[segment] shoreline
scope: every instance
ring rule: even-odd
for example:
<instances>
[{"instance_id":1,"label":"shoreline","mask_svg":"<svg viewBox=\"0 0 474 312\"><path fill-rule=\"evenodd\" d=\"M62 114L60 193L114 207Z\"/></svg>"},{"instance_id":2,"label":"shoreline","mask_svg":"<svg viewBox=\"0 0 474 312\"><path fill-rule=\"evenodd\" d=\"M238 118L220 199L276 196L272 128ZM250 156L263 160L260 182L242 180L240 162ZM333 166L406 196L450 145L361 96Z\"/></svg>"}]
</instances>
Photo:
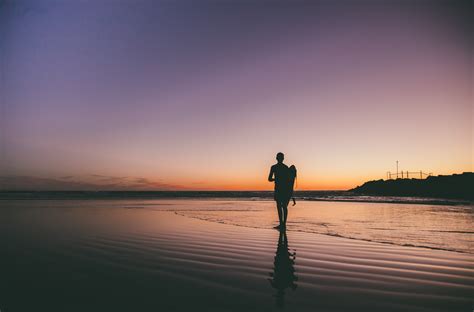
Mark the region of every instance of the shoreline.
<instances>
[{"instance_id":1,"label":"shoreline","mask_svg":"<svg viewBox=\"0 0 474 312\"><path fill-rule=\"evenodd\" d=\"M451 252L458 253L466 255L474 255L474 253L460 250L437 247L426 246L410 244L398 244L393 242L389 242L373 240L368 239L351 237L345 236L339 234L325 233L307 231L299 230L295 230L288 227L285 232L289 232L304 233L309 234L326 236L365 242L379 244L394 246L412 248L418 248L439 251ZM272 228L251 227L251 226L220 222L213 221L202 218L188 216L184 214L180 214L179 212L174 212L176 215L201 221L227 225L253 229L268 230Z\"/></svg>"}]
</instances>

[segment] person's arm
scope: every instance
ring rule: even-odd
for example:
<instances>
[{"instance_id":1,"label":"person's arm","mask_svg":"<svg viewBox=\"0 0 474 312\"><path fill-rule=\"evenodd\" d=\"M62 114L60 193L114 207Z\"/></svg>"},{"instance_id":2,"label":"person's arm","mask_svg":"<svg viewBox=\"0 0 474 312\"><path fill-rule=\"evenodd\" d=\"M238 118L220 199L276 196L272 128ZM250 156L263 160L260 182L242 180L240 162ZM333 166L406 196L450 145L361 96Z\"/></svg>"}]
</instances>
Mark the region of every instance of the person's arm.
<instances>
[{"instance_id":1,"label":"person's arm","mask_svg":"<svg viewBox=\"0 0 474 312\"><path fill-rule=\"evenodd\" d=\"M274 180L273 176L274 174L273 165L270 170L269 177L268 175L268 180L269 182L273 182Z\"/></svg>"}]
</instances>

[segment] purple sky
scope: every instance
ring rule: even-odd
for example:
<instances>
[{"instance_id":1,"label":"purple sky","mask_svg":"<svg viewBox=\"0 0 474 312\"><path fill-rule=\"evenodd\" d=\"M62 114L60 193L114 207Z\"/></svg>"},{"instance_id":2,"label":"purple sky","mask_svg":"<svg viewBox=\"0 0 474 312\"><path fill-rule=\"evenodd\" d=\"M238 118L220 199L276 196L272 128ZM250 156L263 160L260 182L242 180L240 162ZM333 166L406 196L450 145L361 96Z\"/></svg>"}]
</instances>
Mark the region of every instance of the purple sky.
<instances>
[{"instance_id":1,"label":"purple sky","mask_svg":"<svg viewBox=\"0 0 474 312\"><path fill-rule=\"evenodd\" d=\"M299 169L299 187L307 189L334 189L349 188L370 179L384 178L386 171L394 171L395 159L400 161L401 169L446 174L473 170L472 1L265 1L258 4L248 1L99 1L0 1L1 120L0 129L0 188L62 189L99 188L124 189L271 189L265 179L276 152L283 151L289 164L295 163Z\"/></svg>"}]
</instances>

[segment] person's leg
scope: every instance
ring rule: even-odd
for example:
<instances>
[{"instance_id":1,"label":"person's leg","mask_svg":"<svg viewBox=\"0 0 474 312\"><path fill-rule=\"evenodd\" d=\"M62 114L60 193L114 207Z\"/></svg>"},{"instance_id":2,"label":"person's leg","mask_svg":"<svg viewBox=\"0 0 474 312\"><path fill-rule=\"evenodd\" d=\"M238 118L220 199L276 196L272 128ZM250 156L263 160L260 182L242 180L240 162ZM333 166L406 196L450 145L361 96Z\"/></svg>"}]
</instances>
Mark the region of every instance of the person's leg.
<instances>
[{"instance_id":1,"label":"person's leg","mask_svg":"<svg viewBox=\"0 0 474 312\"><path fill-rule=\"evenodd\" d=\"M282 214L283 226L287 226L286 225L288 214L288 208L289 200L290 199L286 200L282 203Z\"/></svg>"},{"instance_id":2,"label":"person's leg","mask_svg":"<svg viewBox=\"0 0 474 312\"><path fill-rule=\"evenodd\" d=\"M280 200L276 200L276 202L278 214L279 222L281 226L282 224L283 217L282 214L282 202Z\"/></svg>"},{"instance_id":3,"label":"person's leg","mask_svg":"<svg viewBox=\"0 0 474 312\"><path fill-rule=\"evenodd\" d=\"M283 204L284 204L280 199L278 202L278 216L280 223L281 226L283 223Z\"/></svg>"}]
</instances>

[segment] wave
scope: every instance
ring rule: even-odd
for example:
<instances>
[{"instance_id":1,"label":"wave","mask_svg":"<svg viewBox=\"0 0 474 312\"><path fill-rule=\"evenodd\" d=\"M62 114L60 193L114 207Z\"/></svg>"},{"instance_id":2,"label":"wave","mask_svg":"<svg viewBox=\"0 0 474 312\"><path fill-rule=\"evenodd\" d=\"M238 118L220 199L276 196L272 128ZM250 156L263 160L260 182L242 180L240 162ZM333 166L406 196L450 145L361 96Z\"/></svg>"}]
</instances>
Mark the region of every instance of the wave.
<instances>
[{"instance_id":1,"label":"wave","mask_svg":"<svg viewBox=\"0 0 474 312\"><path fill-rule=\"evenodd\" d=\"M324 232L308 229L291 229L291 227L286 230L292 232L298 232L314 234L322 235L341 238L367 242L384 244L396 246L409 247L422 248L426 249L453 252L464 254L474 254L473 252L466 251L452 248L440 247L424 245L420 244L404 243L398 243L393 241L389 241L373 239L359 237L355 237L338 233L332 232ZM191 216L181 212L184 211L174 211L175 214L181 216L204 221L235 226L258 229L266 229L265 227L246 225L233 222L226 220L221 219L219 220L215 220L200 216ZM319 224L323 226L327 226L324 222ZM470 234L473 232L467 232Z\"/></svg>"}]
</instances>

